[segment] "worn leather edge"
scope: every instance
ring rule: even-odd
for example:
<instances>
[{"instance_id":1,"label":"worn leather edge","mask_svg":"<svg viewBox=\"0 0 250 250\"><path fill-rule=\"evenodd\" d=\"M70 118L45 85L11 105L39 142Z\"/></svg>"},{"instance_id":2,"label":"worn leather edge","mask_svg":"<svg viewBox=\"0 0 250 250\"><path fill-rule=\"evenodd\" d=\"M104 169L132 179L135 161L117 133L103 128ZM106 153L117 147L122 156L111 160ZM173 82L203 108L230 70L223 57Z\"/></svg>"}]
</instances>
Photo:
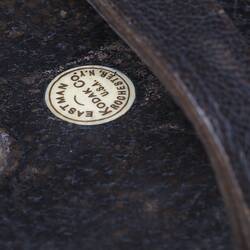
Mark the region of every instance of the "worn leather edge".
<instances>
[{"instance_id":1,"label":"worn leather edge","mask_svg":"<svg viewBox=\"0 0 250 250\"><path fill-rule=\"evenodd\" d=\"M248 239L250 234L249 209L245 200L242 192L238 184L235 176L232 170L232 166L223 146L213 131L211 124L203 112L187 90L184 83L182 81L178 76L178 72L171 72L168 64L166 58L161 58L161 55L153 53L157 51L147 38L138 36L132 25L127 23L126 19L120 11L110 4L108 0L88 0L88 1L110 25L130 46L137 54L149 67L160 80L171 94L193 124L200 138L203 143L214 168L218 184L223 196L230 218L238 249L250 249L250 240Z\"/></svg>"}]
</instances>

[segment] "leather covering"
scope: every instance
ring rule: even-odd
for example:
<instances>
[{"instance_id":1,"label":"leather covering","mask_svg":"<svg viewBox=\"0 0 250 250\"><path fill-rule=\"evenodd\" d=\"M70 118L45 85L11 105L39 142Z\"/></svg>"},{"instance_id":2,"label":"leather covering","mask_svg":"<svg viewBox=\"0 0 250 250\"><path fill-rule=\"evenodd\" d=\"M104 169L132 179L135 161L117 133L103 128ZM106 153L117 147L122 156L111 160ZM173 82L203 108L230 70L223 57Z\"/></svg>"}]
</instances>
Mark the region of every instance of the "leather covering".
<instances>
[{"instance_id":1,"label":"leather covering","mask_svg":"<svg viewBox=\"0 0 250 250\"><path fill-rule=\"evenodd\" d=\"M129 0L88 0L108 22L137 53L140 57L151 69L172 94L177 102L182 108L193 123L203 142L214 167L219 185L225 200L238 240L239 246L243 249L250 249L250 218L249 214L250 196L249 190L250 184L250 156L249 152L250 146L250 73L248 48L244 40L220 6L214 0L190 0L186 1L180 0Z\"/></svg>"}]
</instances>

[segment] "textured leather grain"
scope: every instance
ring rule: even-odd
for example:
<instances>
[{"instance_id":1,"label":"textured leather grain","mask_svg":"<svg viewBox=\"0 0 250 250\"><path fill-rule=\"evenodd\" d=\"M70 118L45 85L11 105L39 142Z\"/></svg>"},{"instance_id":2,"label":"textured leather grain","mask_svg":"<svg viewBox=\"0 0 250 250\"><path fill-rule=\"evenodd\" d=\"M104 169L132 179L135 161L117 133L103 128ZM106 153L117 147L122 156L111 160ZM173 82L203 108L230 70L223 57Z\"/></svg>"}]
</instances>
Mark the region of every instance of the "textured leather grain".
<instances>
[{"instance_id":1,"label":"textured leather grain","mask_svg":"<svg viewBox=\"0 0 250 250\"><path fill-rule=\"evenodd\" d=\"M176 101L183 109L194 125L207 150L209 156L213 164L219 186L224 197L230 216L238 244L239 249L250 249L250 218L249 214L250 200L250 108L250 81L249 50L245 42L224 11L214 0L142 0L88 0L148 65L172 94Z\"/></svg>"}]
</instances>

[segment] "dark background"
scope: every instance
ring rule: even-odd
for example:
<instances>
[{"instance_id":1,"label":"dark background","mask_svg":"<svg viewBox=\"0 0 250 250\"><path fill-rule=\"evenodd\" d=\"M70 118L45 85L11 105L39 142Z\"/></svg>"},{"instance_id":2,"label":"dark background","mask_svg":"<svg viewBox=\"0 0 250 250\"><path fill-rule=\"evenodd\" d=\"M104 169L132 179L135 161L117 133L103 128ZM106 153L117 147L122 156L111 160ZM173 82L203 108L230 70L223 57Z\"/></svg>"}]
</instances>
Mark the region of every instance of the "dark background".
<instances>
[{"instance_id":1,"label":"dark background","mask_svg":"<svg viewBox=\"0 0 250 250\"><path fill-rule=\"evenodd\" d=\"M0 127L5 128L18 143L21 156L16 174L4 179L0 185L0 249L44 249L48 250L65 249L69 250L86 249L96 250L107 249L191 249L230 249L231 245L228 221L212 170L205 153L192 127L169 95L150 71L124 43L115 34L85 1L59 0L48 1L42 0L23 1L19 0L0 0ZM113 67L125 73L135 84L137 97L132 109L124 116L110 123L91 127L75 125L59 120L50 113L44 102L44 92L50 81L57 75L67 69L88 64L98 64ZM250 41L250 4L246 1L220 1L248 42Z\"/></svg>"}]
</instances>

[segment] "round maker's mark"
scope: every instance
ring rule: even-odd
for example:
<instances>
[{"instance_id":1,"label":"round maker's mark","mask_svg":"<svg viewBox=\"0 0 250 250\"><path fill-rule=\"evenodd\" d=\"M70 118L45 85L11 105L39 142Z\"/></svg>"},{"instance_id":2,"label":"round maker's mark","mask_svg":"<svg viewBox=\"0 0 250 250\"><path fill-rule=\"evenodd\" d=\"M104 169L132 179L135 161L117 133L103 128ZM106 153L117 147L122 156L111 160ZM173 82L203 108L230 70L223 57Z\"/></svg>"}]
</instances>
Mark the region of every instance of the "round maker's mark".
<instances>
[{"instance_id":1,"label":"round maker's mark","mask_svg":"<svg viewBox=\"0 0 250 250\"><path fill-rule=\"evenodd\" d=\"M133 103L135 98L135 90L132 81L122 73L117 70L111 68L100 66L92 65L74 68L66 71L56 77L49 85L46 91L45 100L48 107L53 114L63 120L80 125L95 125L105 123L113 120L125 114L129 110Z\"/></svg>"}]
</instances>

